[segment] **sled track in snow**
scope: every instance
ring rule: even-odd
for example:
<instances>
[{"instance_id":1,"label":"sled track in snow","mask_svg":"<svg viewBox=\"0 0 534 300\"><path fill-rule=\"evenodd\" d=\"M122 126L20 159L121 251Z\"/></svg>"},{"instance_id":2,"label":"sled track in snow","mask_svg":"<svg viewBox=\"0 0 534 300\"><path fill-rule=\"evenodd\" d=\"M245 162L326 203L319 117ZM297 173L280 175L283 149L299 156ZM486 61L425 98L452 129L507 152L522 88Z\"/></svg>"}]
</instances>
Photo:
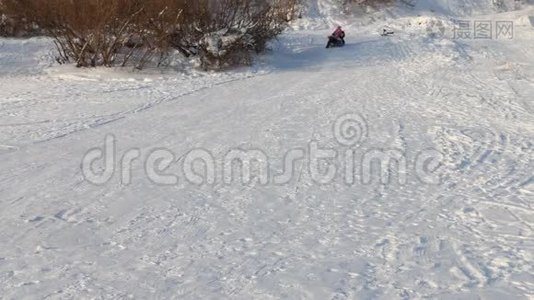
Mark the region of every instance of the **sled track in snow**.
<instances>
[{"instance_id":1,"label":"sled track in snow","mask_svg":"<svg viewBox=\"0 0 534 300\"><path fill-rule=\"evenodd\" d=\"M157 86L141 82L127 83L122 87L114 87L106 82L96 83L104 87L104 91L96 93L85 85L75 81L70 83L64 80L53 82L54 90L51 94L46 94L29 91L25 93L17 93L10 96L0 107L0 113L12 116L17 116L17 111L34 107L38 107L44 104L54 103L58 105L66 105L75 109L74 103L92 102L96 106L103 102L106 97L112 97L126 93L144 97L142 103L138 105L124 101L118 112L99 115L88 115L77 118L69 118L37 120L32 122L0 124L0 127L5 127L8 134L7 139L13 139L18 149L27 146L28 141L17 142L17 136L29 131L33 131L32 143L41 143L64 137L82 131L106 125L153 108L159 105L175 101L187 96L215 87L260 76L265 76L266 74L255 75L257 74L241 75L237 74L236 78L222 78L219 82L204 84L200 83L200 87L193 87L187 91L180 90L174 95L174 91L167 86ZM40 84L45 77L35 81ZM10 137L8 129L13 133ZM120 81L114 85L121 85ZM113 107L111 111L118 109ZM63 94L66 98L59 96Z\"/></svg>"}]
</instances>

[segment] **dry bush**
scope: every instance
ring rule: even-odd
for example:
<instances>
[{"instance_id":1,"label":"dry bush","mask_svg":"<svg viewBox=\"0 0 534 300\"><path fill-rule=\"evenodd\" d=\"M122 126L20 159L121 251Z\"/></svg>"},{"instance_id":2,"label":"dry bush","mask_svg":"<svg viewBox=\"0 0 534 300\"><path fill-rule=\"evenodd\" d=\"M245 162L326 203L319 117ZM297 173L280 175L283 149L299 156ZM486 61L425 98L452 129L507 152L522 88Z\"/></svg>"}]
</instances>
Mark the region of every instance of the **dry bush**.
<instances>
[{"instance_id":1,"label":"dry bush","mask_svg":"<svg viewBox=\"0 0 534 300\"><path fill-rule=\"evenodd\" d=\"M7 9L3 1L4 0L0 0L0 36L5 37L27 37L44 34L43 33L38 26L22 16L13 15L15 16L8 15Z\"/></svg>"},{"instance_id":2,"label":"dry bush","mask_svg":"<svg viewBox=\"0 0 534 300\"><path fill-rule=\"evenodd\" d=\"M260 53L264 50L267 42L281 33L288 21L292 19L295 13L296 0L254 1L230 0L198 0L195 5L184 11L183 18L176 33L174 42L179 49L187 55L200 55L202 66L206 68L219 68L239 64L246 64L250 62L252 52Z\"/></svg>"},{"instance_id":3,"label":"dry bush","mask_svg":"<svg viewBox=\"0 0 534 300\"><path fill-rule=\"evenodd\" d=\"M58 61L63 62L74 61L79 67L125 65L133 57L138 57L137 65L141 67L156 47L148 43L149 31L144 24L150 17L146 14L151 11L143 1L125 0L4 0L8 15L29 20L37 24L55 39L58 52ZM142 44L127 51L127 46L137 37Z\"/></svg>"},{"instance_id":4,"label":"dry bush","mask_svg":"<svg viewBox=\"0 0 534 300\"><path fill-rule=\"evenodd\" d=\"M156 61L159 65L172 49L176 49L186 56L199 55L204 68L216 68L248 61L251 50L262 51L267 41L281 32L284 26L292 15L296 0L114 0L2 0L6 15L14 19L27 21L38 25L55 39L59 54L58 62L74 61L79 67L109 66L133 64L140 68L150 61Z\"/></svg>"}]
</instances>

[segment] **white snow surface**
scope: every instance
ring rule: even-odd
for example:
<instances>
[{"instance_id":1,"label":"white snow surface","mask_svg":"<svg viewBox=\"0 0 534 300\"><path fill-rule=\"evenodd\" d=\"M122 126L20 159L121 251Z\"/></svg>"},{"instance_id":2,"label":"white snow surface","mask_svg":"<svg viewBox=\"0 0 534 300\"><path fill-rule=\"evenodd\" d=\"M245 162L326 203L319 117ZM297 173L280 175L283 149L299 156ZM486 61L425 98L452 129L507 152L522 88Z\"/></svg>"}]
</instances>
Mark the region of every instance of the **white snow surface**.
<instances>
[{"instance_id":1,"label":"white snow surface","mask_svg":"<svg viewBox=\"0 0 534 300\"><path fill-rule=\"evenodd\" d=\"M478 7L476 16L485 20L514 20L514 39L470 40L453 39L450 12L437 9L451 3L443 0L377 13L362 24L360 16L336 16L331 1L310 1L316 14L302 19L274 43L269 54L258 57L255 66L219 73L168 70L80 69L54 65L52 42L44 37L26 40L0 39L0 296L6 299L458 299L534 299L534 44L533 9L528 6L516 11L502 12ZM180 164L191 150L201 148L210 151L219 163L231 149L261 150L274 160L269 166L271 175L284 172L283 156L293 148L307 149L312 144L336 150L340 157L350 149L334 139L335 121L348 113L366 121L366 138L352 148L357 155L378 149L399 151L412 163L422 151L432 149L441 154L439 168L440 184L423 183L411 165L407 170L387 169L393 178L405 175L408 180L348 184L339 178L322 185L313 178L306 159L295 162L295 175L287 184L238 183L190 184L181 177L177 184L163 186L148 179L142 158L132 163L131 184L124 184L118 171L108 183L93 185L82 176L81 163L85 153L104 144L107 135L116 137L116 165L127 150L138 149L144 158L155 149L167 149L175 153L175 163L164 172L180 174ZM347 47L324 50L331 25L342 21L348 30ZM397 32L386 39L377 35L385 24ZM445 28L445 34L435 36L435 23Z\"/></svg>"}]
</instances>

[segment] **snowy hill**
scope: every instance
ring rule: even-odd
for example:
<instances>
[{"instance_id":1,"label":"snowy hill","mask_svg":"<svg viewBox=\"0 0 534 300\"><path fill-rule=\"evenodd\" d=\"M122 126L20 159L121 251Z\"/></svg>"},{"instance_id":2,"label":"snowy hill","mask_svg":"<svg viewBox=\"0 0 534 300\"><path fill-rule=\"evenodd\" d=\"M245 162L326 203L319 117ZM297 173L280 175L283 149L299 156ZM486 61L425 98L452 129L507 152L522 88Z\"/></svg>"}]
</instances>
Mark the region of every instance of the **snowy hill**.
<instances>
[{"instance_id":1,"label":"snowy hill","mask_svg":"<svg viewBox=\"0 0 534 300\"><path fill-rule=\"evenodd\" d=\"M0 295L7 299L126 299L532 299L534 295L534 95L534 9L529 6L503 12L494 9L489 1L420 1L413 6L400 5L364 16L338 13L331 0L310 1L308 13L272 45L272 52L259 58L255 66L222 73L206 73L201 71L82 69L54 65L52 41L44 38L25 40L0 39L0 258ZM454 19L461 18L473 29L474 21L513 22L513 36L505 31L486 39L457 38ZM335 23L343 23L349 34L345 48L324 50L326 38ZM377 34L386 26L396 33L386 38ZM460 7L470 3L470 16L462 14Z\"/></svg>"},{"instance_id":2,"label":"snowy hill","mask_svg":"<svg viewBox=\"0 0 534 300\"><path fill-rule=\"evenodd\" d=\"M376 21L393 19L402 16L438 16L450 18L455 18L471 16L480 16L517 10L530 6L527 0L417 0L398 0L392 5L374 7L364 6L357 4L345 7L340 4L345 1L333 0L308 0L304 2L302 10L303 21L296 23L301 27L318 29L319 28L325 29L330 28L338 24L345 25L363 24L367 25Z\"/></svg>"}]
</instances>

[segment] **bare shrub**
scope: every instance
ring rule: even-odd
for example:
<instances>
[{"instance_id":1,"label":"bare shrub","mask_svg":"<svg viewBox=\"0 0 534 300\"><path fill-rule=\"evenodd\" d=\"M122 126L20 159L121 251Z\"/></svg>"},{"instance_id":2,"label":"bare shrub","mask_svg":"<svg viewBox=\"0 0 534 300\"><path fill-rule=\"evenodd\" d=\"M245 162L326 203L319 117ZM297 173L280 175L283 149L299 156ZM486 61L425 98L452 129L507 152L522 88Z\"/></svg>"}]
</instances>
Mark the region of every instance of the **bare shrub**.
<instances>
[{"instance_id":1,"label":"bare shrub","mask_svg":"<svg viewBox=\"0 0 534 300\"><path fill-rule=\"evenodd\" d=\"M131 63L140 68L150 61L156 61L159 65L172 49L176 49L186 56L199 56L204 68L220 68L224 66L250 62L250 51L262 52L265 48L266 42L280 33L293 14L296 0L165 0L1 0L6 15L15 20L25 20L42 28L55 39L59 62L75 62L78 67L112 66L119 65L124 66Z\"/></svg>"},{"instance_id":2,"label":"bare shrub","mask_svg":"<svg viewBox=\"0 0 534 300\"><path fill-rule=\"evenodd\" d=\"M221 0L217 1L209 0L201 1L187 11L176 35L177 39L176 43L187 52L200 55L201 63L204 68L219 68L239 64L247 64L251 62L251 53L264 51L267 42L281 33L286 23L293 18L297 1L293 0L261 1Z\"/></svg>"},{"instance_id":3,"label":"bare shrub","mask_svg":"<svg viewBox=\"0 0 534 300\"><path fill-rule=\"evenodd\" d=\"M42 30L34 23L29 20L22 15L9 15L6 6L2 0L0 0L0 36L5 37L28 37L43 34Z\"/></svg>"},{"instance_id":4,"label":"bare shrub","mask_svg":"<svg viewBox=\"0 0 534 300\"><path fill-rule=\"evenodd\" d=\"M72 1L68 0L4 0L7 13L15 18L23 18L35 23L45 30L54 38L58 51L58 62L74 61L78 67L111 66L118 64L125 64L132 55L126 52L119 56L135 33L142 32L143 28L136 23L144 8L140 1L118 0L89 0L85 1L79 0ZM148 51L150 47L140 47L136 50Z\"/></svg>"}]
</instances>

